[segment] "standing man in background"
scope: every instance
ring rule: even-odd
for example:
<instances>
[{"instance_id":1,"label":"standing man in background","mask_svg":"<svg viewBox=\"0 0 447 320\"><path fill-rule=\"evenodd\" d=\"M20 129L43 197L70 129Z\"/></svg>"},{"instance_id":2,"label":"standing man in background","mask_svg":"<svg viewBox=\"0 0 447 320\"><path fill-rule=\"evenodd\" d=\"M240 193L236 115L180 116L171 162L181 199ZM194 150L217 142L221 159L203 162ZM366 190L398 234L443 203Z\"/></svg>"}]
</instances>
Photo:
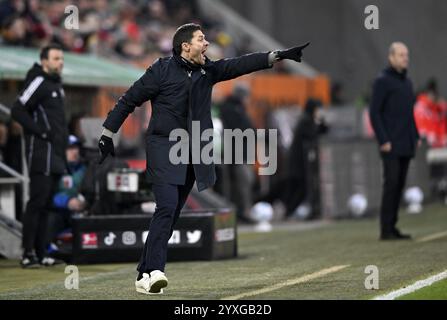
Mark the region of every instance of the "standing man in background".
<instances>
[{"instance_id":1,"label":"standing man in background","mask_svg":"<svg viewBox=\"0 0 447 320\"><path fill-rule=\"evenodd\" d=\"M397 228L398 212L401 199L411 158L414 157L419 138L414 118L413 109L415 102L415 97L411 80L407 76L407 70L409 63L409 51L405 44L399 42L391 43L388 57L390 66L383 71L374 82L370 113L371 122L380 147L380 153L382 160L384 181L380 213L381 233L380 240L388 240L411 239L410 235L402 234Z\"/></svg>"},{"instance_id":2,"label":"standing man in background","mask_svg":"<svg viewBox=\"0 0 447 320\"><path fill-rule=\"evenodd\" d=\"M66 169L66 158L65 153L68 137L64 108L64 92L62 86L61 75L64 62L63 51L59 45L49 45L42 49L40 55L41 64L35 63L26 76L24 88L15 102L12 111L12 118L22 126L25 134L27 151L26 155L30 178L30 197L22 220L23 226L23 257L21 263L22 268L30 268L55 265L60 262L47 256L46 249L48 238L48 210L51 206L53 194L62 175Z\"/></svg>"},{"instance_id":3,"label":"standing man in background","mask_svg":"<svg viewBox=\"0 0 447 320\"><path fill-rule=\"evenodd\" d=\"M233 144L232 157L232 164L223 164L227 166L229 183L230 187L229 198L235 205L238 222L250 223L249 212L253 204L253 188L256 178L256 173L253 165L248 163L248 153L247 140L244 140L242 153L243 163L239 164L236 163L236 149ZM220 114L223 125L223 129L233 130L240 129L244 131L248 129L254 130L255 128L247 112L246 107L248 105L250 94L250 90L248 86L240 83L235 85L232 94L226 98L220 106Z\"/></svg>"}]
</instances>

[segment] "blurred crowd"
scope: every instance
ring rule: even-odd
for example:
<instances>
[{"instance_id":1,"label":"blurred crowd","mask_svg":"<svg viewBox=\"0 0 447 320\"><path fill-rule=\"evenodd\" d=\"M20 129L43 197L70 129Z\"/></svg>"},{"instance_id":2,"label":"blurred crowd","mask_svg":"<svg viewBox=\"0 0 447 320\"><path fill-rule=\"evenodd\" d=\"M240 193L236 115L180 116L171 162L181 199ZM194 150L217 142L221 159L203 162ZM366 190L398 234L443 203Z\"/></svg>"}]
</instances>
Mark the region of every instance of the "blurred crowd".
<instances>
[{"instance_id":1,"label":"blurred crowd","mask_svg":"<svg viewBox=\"0 0 447 320\"><path fill-rule=\"evenodd\" d=\"M414 108L415 120L420 134L427 142L430 147L435 148L440 148L447 147L447 101L440 95L436 79L430 79L427 84L425 89L418 94L416 103Z\"/></svg>"},{"instance_id":2,"label":"blurred crowd","mask_svg":"<svg viewBox=\"0 0 447 320\"><path fill-rule=\"evenodd\" d=\"M41 47L51 42L60 44L67 52L88 53L109 58L115 60L134 63L143 66L149 64L156 58L163 55L169 55L171 51L171 39L177 27L183 23L192 22L200 23L205 29L208 40L212 43L207 54L214 58L237 55L246 52L246 43L239 45L225 31L224 25L219 21L202 15L196 0L117 0L113 1L99 0L61 0L57 1L39 0L0 0L0 45L8 45L30 47ZM73 10L71 6L75 6L78 11L78 28L72 29L66 28L67 24L72 26L76 19L72 19Z\"/></svg>"}]
</instances>

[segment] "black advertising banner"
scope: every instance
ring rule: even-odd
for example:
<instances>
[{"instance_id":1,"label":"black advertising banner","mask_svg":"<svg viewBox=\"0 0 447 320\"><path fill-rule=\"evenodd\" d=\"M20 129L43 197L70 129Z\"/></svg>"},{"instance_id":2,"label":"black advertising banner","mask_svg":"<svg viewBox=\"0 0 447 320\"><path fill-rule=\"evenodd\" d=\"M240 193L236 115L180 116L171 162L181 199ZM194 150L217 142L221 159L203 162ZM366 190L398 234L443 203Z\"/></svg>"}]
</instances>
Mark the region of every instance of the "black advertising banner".
<instances>
[{"instance_id":1,"label":"black advertising banner","mask_svg":"<svg viewBox=\"0 0 447 320\"><path fill-rule=\"evenodd\" d=\"M133 215L115 216L101 216L79 217L73 218L73 251L72 262L80 263L109 262L132 262L138 260L149 232L149 227L151 216L145 215ZM218 212L208 211L182 213L176 225L168 244L168 260L209 260L235 257L237 253L236 234L236 221L234 213L226 208Z\"/></svg>"}]
</instances>

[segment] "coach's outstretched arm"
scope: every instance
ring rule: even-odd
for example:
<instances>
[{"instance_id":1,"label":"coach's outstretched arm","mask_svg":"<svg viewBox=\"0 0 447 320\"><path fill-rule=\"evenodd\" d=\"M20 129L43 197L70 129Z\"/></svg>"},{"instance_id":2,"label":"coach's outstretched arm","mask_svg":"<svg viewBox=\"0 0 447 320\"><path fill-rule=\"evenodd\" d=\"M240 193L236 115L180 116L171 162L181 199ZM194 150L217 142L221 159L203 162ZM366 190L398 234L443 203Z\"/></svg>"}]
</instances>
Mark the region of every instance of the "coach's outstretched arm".
<instances>
[{"instance_id":1,"label":"coach's outstretched arm","mask_svg":"<svg viewBox=\"0 0 447 320\"><path fill-rule=\"evenodd\" d=\"M213 70L214 76L214 83L233 79L243 75L264 69L271 68L275 62L286 59L301 62L303 49L311 43L309 42L304 45L298 46L283 50L276 50L269 53L253 53L244 55L240 57L223 59L214 62L214 66Z\"/></svg>"},{"instance_id":2,"label":"coach's outstretched arm","mask_svg":"<svg viewBox=\"0 0 447 320\"><path fill-rule=\"evenodd\" d=\"M159 79L158 60L153 65L146 70L145 74L134 83L118 101L114 107L109 113L103 125L104 128L98 144L100 150L101 156L99 163L100 165L110 153L113 157L115 155L113 142L112 138L113 134L117 132L129 114L133 112L135 108L140 106L145 102L156 96L159 91Z\"/></svg>"}]
</instances>

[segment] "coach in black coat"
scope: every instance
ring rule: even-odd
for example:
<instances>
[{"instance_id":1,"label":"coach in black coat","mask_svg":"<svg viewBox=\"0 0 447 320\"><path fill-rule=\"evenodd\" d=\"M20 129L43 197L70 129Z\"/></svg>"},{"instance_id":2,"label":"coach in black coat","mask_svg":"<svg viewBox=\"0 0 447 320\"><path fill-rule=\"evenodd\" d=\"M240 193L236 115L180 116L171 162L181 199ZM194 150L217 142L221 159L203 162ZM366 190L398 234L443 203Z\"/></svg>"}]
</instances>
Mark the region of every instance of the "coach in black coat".
<instances>
[{"instance_id":1,"label":"coach in black coat","mask_svg":"<svg viewBox=\"0 0 447 320\"><path fill-rule=\"evenodd\" d=\"M269 68L268 53L254 53L239 58L222 60L213 62L205 57L205 65L195 65L176 54L170 57L158 59L146 72L120 99L115 107L109 114L103 126L113 132L118 130L128 115L137 106L150 99L152 104L152 115L147 132L147 166L149 182L156 183L161 182L179 185L185 184L187 168L188 164L172 164L169 159L169 149L178 142L169 140L169 136L173 129L182 129L190 131L191 121L200 121L200 133L207 129L212 128L212 123L210 110L212 86L218 82L228 80L258 70ZM214 164L193 164L199 192L215 184L215 177ZM201 141L202 147L210 141Z\"/></svg>"},{"instance_id":2,"label":"coach in black coat","mask_svg":"<svg viewBox=\"0 0 447 320\"><path fill-rule=\"evenodd\" d=\"M98 145L102 155L101 162L110 154L114 154L112 135L117 132L129 113L146 101L151 99L152 107L152 115L147 132L146 148L147 152L147 171L149 180L152 184L157 206L150 226L149 235L138 267L139 275L136 282L136 291L144 293L162 293L161 288L167 285L167 279L163 272L166 260L167 244L180 212L195 181L200 191L212 186L216 180L214 164L205 164L200 157L200 152L194 152L188 163L175 164L170 161L169 152L178 141L169 141L169 135L175 129L183 129L190 136L190 141L198 137L200 145L200 150L212 140L201 141L200 137L193 136L193 121L200 124L200 134L207 129L212 129L211 110L211 95L213 85L221 81L229 80L248 73L271 67L276 60L287 59L300 61L303 46L269 53L255 53L236 58L210 61L205 55L208 44L200 26L195 24L186 24L177 29L173 39L173 56L158 59L129 89L119 100L104 122L104 129Z\"/></svg>"},{"instance_id":3,"label":"coach in black coat","mask_svg":"<svg viewBox=\"0 0 447 320\"><path fill-rule=\"evenodd\" d=\"M390 48L389 56L390 66L381 73L374 83L372 99L370 107L370 117L380 148L384 171L384 185L381 208L381 239L385 240L392 239L409 239L409 235L403 235L396 227L399 206L410 161L414 157L419 137L413 114L415 99L411 80L407 77L408 57L408 48L402 43L393 43Z\"/></svg>"}]
</instances>

